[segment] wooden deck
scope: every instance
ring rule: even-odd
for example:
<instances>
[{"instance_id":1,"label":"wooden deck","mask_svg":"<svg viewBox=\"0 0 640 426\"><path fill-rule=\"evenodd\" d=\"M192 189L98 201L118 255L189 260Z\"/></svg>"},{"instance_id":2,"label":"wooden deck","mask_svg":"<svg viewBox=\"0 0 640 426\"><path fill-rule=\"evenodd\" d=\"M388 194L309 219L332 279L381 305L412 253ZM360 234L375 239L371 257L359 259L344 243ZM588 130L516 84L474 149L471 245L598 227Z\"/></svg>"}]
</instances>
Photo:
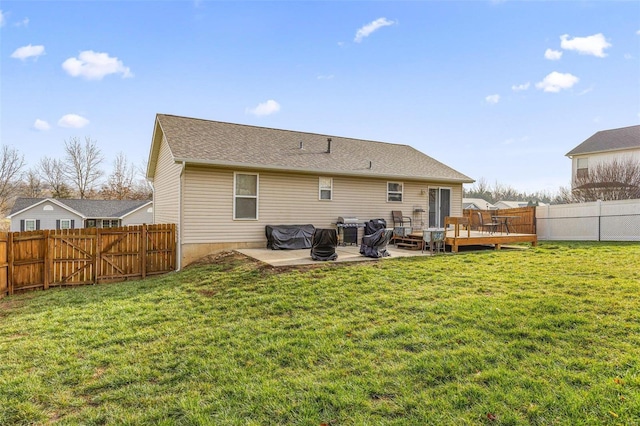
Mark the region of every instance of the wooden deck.
<instances>
[{"instance_id":1,"label":"wooden deck","mask_svg":"<svg viewBox=\"0 0 640 426\"><path fill-rule=\"evenodd\" d=\"M459 234L456 238L456 230L448 230L445 239L445 244L451 247L451 252L458 252L458 248L462 246L486 246L490 245L495 247L495 249L500 249L502 245L518 243L530 243L535 247L537 244L537 234L505 233L497 232L492 234L473 230L467 232L466 230L460 230Z\"/></svg>"}]
</instances>

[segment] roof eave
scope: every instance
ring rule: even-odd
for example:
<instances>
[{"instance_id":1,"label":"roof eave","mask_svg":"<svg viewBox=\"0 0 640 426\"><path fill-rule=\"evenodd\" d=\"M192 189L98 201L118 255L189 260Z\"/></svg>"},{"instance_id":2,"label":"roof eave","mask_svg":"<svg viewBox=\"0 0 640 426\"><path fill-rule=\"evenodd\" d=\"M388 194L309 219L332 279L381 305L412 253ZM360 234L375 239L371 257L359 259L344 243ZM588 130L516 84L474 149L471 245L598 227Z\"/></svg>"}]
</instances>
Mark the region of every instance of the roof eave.
<instances>
[{"instance_id":1,"label":"roof eave","mask_svg":"<svg viewBox=\"0 0 640 426\"><path fill-rule=\"evenodd\" d=\"M458 178L434 177L427 177L408 175L401 175L389 174L361 171L340 171L330 170L312 169L297 167L284 167L276 165L253 164L247 163L230 162L206 160L186 158L174 158L174 162L196 165L225 167L226 168L240 168L260 170L267 170L304 173L311 174L323 173L335 175L358 177L370 177L390 179L401 179L427 181L439 183L472 183L476 181L468 177Z\"/></svg>"}]
</instances>

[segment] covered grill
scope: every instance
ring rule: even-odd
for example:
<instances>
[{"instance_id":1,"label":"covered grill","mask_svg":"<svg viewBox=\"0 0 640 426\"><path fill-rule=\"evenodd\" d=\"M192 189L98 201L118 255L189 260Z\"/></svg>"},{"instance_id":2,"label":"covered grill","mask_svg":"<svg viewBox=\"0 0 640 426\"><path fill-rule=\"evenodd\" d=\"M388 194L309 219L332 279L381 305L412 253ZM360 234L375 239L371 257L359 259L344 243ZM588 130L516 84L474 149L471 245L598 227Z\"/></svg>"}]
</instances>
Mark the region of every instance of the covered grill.
<instances>
[{"instance_id":1,"label":"covered grill","mask_svg":"<svg viewBox=\"0 0 640 426\"><path fill-rule=\"evenodd\" d=\"M359 222L358 218L354 217L348 217L339 217L336 224L339 234L339 238L340 242L344 245L349 244L357 244L358 228L364 227L364 224Z\"/></svg>"}]
</instances>

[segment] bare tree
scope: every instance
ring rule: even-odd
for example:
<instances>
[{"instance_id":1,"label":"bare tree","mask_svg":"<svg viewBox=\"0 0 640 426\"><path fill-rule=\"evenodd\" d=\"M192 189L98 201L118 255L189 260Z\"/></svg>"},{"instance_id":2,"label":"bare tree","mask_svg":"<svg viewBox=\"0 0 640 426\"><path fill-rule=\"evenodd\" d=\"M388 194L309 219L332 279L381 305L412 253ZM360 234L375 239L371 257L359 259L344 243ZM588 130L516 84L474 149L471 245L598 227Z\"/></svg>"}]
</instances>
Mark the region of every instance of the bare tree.
<instances>
[{"instance_id":1,"label":"bare tree","mask_svg":"<svg viewBox=\"0 0 640 426\"><path fill-rule=\"evenodd\" d=\"M69 198L72 194L64 172L64 163L60 160L44 157L43 157L38 164L38 171L41 177L49 189L53 198Z\"/></svg>"},{"instance_id":2,"label":"bare tree","mask_svg":"<svg viewBox=\"0 0 640 426\"><path fill-rule=\"evenodd\" d=\"M42 179L37 169L38 168L32 168L24 174L24 178L22 184L21 191L20 191L23 196L33 198L40 198L44 196L45 192L45 187Z\"/></svg>"},{"instance_id":3,"label":"bare tree","mask_svg":"<svg viewBox=\"0 0 640 426\"><path fill-rule=\"evenodd\" d=\"M71 138L69 141L65 141L65 150L66 154L64 168L65 175L77 191L79 197L84 200L92 191L104 172L99 167L103 160L101 152L94 141L85 136L85 141L83 145L77 138Z\"/></svg>"},{"instance_id":4,"label":"bare tree","mask_svg":"<svg viewBox=\"0 0 640 426\"><path fill-rule=\"evenodd\" d=\"M115 199L120 200L127 199L131 199L134 191L135 171L133 164L129 163L124 153L120 152L114 161L114 167L112 172L109 176L106 184L102 186L101 194L104 199Z\"/></svg>"},{"instance_id":5,"label":"bare tree","mask_svg":"<svg viewBox=\"0 0 640 426\"><path fill-rule=\"evenodd\" d=\"M13 199L16 195L20 184L22 170L25 164L24 157L16 149L3 145L0 154L0 211L4 215Z\"/></svg>"},{"instance_id":6,"label":"bare tree","mask_svg":"<svg viewBox=\"0 0 640 426\"><path fill-rule=\"evenodd\" d=\"M597 163L594 167L589 167L588 172L576 177L573 183L573 196L577 201L581 202L601 200L604 201L630 199L635 199L640 198L640 161L634 159L629 157L624 159L615 159L611 161Z\"/></svg>"}]
</instances>

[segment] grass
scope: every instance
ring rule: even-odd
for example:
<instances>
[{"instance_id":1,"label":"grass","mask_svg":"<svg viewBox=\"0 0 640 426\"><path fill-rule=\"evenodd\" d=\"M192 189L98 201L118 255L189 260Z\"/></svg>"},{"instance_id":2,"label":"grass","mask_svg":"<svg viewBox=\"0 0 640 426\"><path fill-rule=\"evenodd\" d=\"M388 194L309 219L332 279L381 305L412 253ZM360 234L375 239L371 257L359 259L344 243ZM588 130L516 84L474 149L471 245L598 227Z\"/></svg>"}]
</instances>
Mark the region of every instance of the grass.
<instances>
[{"instance_id":1,"label":"grass","mask_svg":"<svg viewBox=\"0 0 640 426\"><path fill-rule=\"evenodd\" d=\"M373 263L274 270L235 255L176 273L142 281L22 294L0 300L0 424L40 424L393 425L589 425L593 424L630 425L640 423L640 245L628 243L541 243L537 249L468 253L427 258L394 259Z\"/></svg>"}]
</instances>

